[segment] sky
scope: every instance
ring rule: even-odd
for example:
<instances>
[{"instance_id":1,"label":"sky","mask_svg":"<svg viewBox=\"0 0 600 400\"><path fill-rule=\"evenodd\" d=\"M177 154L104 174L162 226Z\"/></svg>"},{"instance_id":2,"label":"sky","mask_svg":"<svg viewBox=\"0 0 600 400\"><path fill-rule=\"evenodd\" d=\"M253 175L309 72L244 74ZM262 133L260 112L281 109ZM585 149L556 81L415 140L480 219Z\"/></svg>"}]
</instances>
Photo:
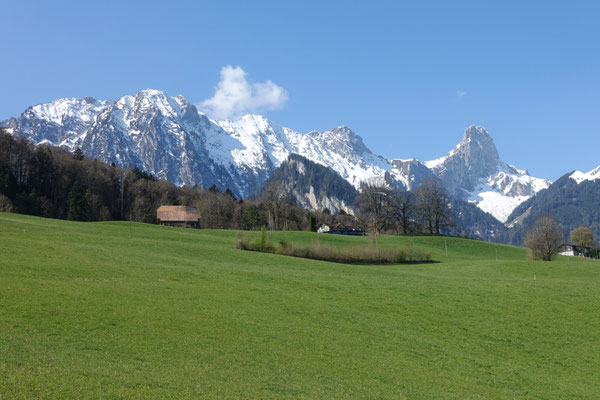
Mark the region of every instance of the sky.
<instances>
[{"instance_id":1,"label":"sky","mask_svg":"<svg viewBox=\"0 0 600 400\"><path fill-rule=\"evenodd\" d=\"M37 2L3 1L3 21L0 25L0 120L19 116L27 107L59 98L91 96L100 99L115 99L147 88L160 89L173 96L181 94L213 117L228 118L247 112L263 114L275 122L298 131L326 130L339 125L350 126L373 152L389 158L416 158L423 161L440 157L460 141L467 125L482 125L491 133L502 159L539 177L553 180L572 170L590 171L600 163L600 1L504 1L500 2L462 1L370 1L366 2L318 1L287 2L283 1L168 1Z\"/></svg>"}]
</instances>

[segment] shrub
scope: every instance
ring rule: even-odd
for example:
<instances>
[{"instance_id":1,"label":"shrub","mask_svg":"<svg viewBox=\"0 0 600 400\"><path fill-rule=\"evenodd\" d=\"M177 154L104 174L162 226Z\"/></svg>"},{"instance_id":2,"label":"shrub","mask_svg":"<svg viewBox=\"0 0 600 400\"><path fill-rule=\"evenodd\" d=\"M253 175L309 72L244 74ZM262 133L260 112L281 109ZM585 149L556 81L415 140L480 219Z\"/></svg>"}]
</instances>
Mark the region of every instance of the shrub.
<instances>
[{"instance_id":1,"label":"shrub","mask_svg":"<svg viewBox=\"0 0 600 400\"><path fill-rule=\"evenodd\" d=\"M14 208L12 203L9 198L5 196L2 194L0 194L0 212L13 212Z\"/></svg>"},{"instance_id":2,"label":"shrub","mask_svg":"<svg viewBox=\"0 0 600 400\"><path fill-rule=\"evenodd\" d=\"M406 247L398 248L378 249L374 247L339 247L320 243L318 240L309 245L301 245L290 243L284 240L280 241L277 246L273 246L265 230L262 230L260 235L256 239L252 240L247 237L246 238L238 237L236 248L243 250L256 251L303 258L350 264L390 264L431 262L431 253L427 251L415 250L411 242Z\"/></svg>"}]
</instances>

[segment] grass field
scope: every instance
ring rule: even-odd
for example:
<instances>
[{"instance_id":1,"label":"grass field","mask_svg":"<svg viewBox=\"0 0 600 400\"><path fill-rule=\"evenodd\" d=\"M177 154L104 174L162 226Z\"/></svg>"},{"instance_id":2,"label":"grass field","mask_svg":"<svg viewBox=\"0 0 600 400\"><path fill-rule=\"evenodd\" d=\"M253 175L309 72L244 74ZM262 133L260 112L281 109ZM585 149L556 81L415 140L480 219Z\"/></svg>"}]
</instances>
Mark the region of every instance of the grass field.
<instances>
[{"instance_id":1,"label":"grass field","mask_svg":"<svg viewBox=\"0 0 600 400\"><path fill-rule=\"evenodd\" d=\"M582 399L600 398L600 262L566 258L550 263L526 261L524 249L454 238L432 237L382 237L379 245L391 247L412 239L415 247L432 251L435 264L378 266L337 264L233 249L236 232L181 229L119 222L79 223L0 213L0 399L133 398L366 398L487 399L491 398ZM371 244L368 237L317 236L323 241L338 246ZM280 231L271 238L310 244L318 234Z\"/></svg>"}]
</instances>

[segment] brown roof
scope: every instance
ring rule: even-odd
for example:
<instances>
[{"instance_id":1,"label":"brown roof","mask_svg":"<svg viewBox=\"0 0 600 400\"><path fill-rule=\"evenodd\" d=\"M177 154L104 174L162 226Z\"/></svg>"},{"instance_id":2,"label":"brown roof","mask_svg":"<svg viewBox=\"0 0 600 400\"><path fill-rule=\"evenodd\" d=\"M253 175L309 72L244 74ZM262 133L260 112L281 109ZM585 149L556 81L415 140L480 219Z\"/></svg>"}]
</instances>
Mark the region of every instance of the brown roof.
<instances>
[{"instance_id":1,"label":"brown roof","mask_svg":"<svg viewBox=\"0 0 600 400\"><path fill-rule=\"evenodd\" d=\"M164 222L168 221L185 222L197 222L200 218L200 214L198 210L194 207L186 206L162 206L157 209L157 219Z\"/></svg>"}]
</instances>

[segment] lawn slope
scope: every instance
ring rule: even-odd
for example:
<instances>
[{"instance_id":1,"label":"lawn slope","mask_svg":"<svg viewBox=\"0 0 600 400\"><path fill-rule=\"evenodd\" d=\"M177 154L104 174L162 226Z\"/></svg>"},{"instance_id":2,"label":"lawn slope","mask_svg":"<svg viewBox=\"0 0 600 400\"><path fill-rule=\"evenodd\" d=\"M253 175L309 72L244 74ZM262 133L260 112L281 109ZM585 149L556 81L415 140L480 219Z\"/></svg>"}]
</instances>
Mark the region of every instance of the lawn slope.
<instances>
[{"instance_id":1,"label":"lawn slope","mask_svg":"<svg viewBox=\"0 0 600 400\"><path fill-rule=\"evenodd\" d=\"M120 222L79 223L0 213L0 399L61 398L555 398L600 398L600 263L566 258L551 263L529 262L520 248L454 238L432 237L382 237L379 243L385 248L412 241L415 247L430 250L439 263L418 265L354 266L234 250L236 232L192 230ZM271 238L310 244L316 238L334 245L369 245L371 238L326 236L303 232L277 232Z\"/></svg>"}]
</instances>

